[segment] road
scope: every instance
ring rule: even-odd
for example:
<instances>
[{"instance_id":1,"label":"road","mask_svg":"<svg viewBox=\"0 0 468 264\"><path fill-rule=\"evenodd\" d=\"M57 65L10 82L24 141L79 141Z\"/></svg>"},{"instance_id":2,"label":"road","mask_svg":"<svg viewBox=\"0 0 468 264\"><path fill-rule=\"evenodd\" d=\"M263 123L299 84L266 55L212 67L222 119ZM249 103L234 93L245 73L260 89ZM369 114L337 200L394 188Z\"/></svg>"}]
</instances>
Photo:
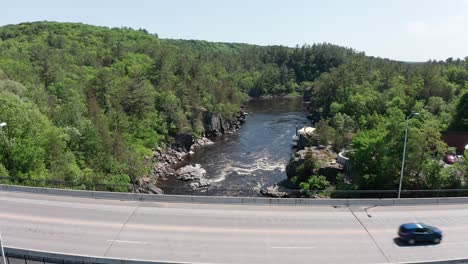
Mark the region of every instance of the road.
<instances>
[{"instance_id":1,"label":"road","mask_svg":"<svg viewBox=\"0 0 468 264\"><path fill-rule=\"evenodd\" d=\"M176 261L199 263L388 263L468 258L468 205L395 206L366 208L358 207L292 206L228 205L121 201L8 192L0 192L0 228L6 246L81 255L145 260ZM440 245L405 246L394 240L399 223L419 221L440 227L446 236Z\"/></svg>"}]
</instances>

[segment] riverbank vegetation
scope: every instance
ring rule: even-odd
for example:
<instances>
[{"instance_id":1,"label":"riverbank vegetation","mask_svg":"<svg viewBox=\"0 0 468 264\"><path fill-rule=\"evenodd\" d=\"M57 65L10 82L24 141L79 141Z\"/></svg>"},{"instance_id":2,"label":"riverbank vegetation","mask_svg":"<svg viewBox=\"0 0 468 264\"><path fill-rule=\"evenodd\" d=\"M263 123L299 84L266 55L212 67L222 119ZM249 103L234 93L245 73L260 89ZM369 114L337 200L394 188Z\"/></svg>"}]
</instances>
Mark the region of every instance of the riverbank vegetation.
<instances>
[{"instance_id":1,"label":"riverbank vegetation","mask_svg":"<svg viewBox=\"0 0 468 264\"><path fill-rule=\"evenodd\" d=\"M109 28L72 23L36 22L0 27L0 121L8 124L0 130L0 173L21 184L44 179L66 180L78 186L92 184L128 184L151 169L152 150L169 143L178 133L189 133L197 137L203 134L203 112L208 111L231 117L248 98L269 95L304 94L311 102L311 109L322 119L318 129L335 149L353 148L353 162L357 175L354 183L363 189L394 188L400 162L405 117L414 110L421 115L410 120L405 188L427 188L458 187L466 184L468 172L459 165L446 170L437 160L445 153L446 147L440 139L440 133L446 129L466 131L468 62L450 59L444 62L407 63L369 57L350 49L328 44L304 45L295 48L186 40L173 40L161 39L143 29Z\"/></svg>"},{"instance_id":2,"label":"riverbank vegetation","mask_svg":"<svg viewBox=\"0 0 468 264\"><path fill-rule=\"evenodd\" d=\"M467 153L453 166L444 165L442 159L445 154L454 151L445 144L441 137L443 131L453 131L468 132L468 60L457 60L449 59L440 62L430 61L426 63L416 64L392 62L365 57L360 57L343 64L320 76L305 93L310 98L313 115L321 116L321 120L317 125L317 135L322 145L330 144L336 152L348 148L351 161L352 170L349 174L352 184L339 184L340 188L348 189L379 190L397 189L399 182L405 130L405 120L412 113L420 113L408 120L408 140L403 189L425 189L468 188Z\"/></svg>"}]
</instances>

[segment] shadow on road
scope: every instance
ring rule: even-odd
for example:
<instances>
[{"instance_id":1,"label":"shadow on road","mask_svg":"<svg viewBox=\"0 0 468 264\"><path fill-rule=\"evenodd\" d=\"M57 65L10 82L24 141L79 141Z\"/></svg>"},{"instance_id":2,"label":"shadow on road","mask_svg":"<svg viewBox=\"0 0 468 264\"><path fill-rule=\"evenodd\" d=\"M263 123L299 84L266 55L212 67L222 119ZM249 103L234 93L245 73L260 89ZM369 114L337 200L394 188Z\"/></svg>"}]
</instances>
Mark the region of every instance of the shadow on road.
<instances>
[{"instance_id":1,"label":"shadow on road","mask_svg":"<svg viewBox=\"0 0 468 264\"><path fill-rule=\"evenodd\" d=\"M393 240L396 245L400 247L411 247L428 246L435 246L439 244L435 244L432 242L419 242L412 245L410 245L406 242L401 240L400 238L396 237Z\"/></svg>"}]
</instances>

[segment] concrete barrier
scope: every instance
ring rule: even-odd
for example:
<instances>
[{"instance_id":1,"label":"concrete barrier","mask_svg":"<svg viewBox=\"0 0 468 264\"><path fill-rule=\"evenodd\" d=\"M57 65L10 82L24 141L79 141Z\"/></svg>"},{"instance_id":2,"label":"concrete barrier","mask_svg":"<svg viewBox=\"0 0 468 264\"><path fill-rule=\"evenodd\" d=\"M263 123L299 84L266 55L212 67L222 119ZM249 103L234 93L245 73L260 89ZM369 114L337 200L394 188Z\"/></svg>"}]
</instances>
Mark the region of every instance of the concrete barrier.
<instances>
[{"instance_id":1,"label":"concrete barrier","mask_svg":"<svg viewBox=\"0 0 468 264\"><path fill-rule=\"evenodd\" d=\"M130 259L122 259L99 257L95 256L75 255L44 251L39 251L19 248L9 247L4 247L6 257L10 258L20 259L24 261L27 260L56 263L78 263L101 264L185 264L188 262L181 262L155 261L134 260Z\"/></svg>"},{"instance_id":2,"label":"concrete barrier","mask_svg":"<svg viewBox=\"0 0 468 264\"><path fill-rule=\"evenodd\" d=\"M95 256L75 255L53 252L32 250L12 247L4 247L6 257L19 260L23 263L29 263L29 261L45 263L77 263L100 264L187 264L187 262L181 262L159 261L158 260L150 261L127 259L122 259L99 257ZM449 260L428 261L414 262L403 262L407 264L468 264L468 259L451 259ZM17 263L17 262L9 260L10 263Z\"/></svg>"},{"instance_id":3,"label":"concrete barrier","mask_svg":"<svg viewBox=\"0 0 468 264\"><path fill-rule=\"evenodd\" d=\"M466 264L468 263L468 259L450 259L448 260L428 261L416 262L403 262L401 263L410 264Z\"/></svg>"},{"instance_id":4,"label":"concrete barrier","mask_svg":"<svg viewBox=\"0 0 468 264\"><path fill-rule=\"evenodd\" d=\"M40 194L57 195L84 198L103 199L133 201L163 202L174 203L229 204L264 205L305 206L303 205L320 206L391 206L396 205L400 206L409 205L468 204L468 197L451 197L429 198L410 198L394 199L390 198L378 199L330 199L296 198L278 198L256 197L234 197L212 196L167 195L128 193L93 191L73 190L49 188L8 185L7 185L0 183L0 191L21 192Z\"/></svg>"}]
</instances>

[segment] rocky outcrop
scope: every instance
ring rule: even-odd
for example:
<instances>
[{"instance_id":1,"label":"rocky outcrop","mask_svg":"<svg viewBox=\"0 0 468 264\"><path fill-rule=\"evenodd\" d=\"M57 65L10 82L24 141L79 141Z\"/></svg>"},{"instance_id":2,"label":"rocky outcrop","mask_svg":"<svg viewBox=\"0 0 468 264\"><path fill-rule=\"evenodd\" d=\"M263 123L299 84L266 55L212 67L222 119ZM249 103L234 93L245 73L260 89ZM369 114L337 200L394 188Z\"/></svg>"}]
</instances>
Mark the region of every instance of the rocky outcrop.
<instances>
[{"instance_id":1,"label":"rocky outcrop","mask_svg":"<svg viewBox=\"0 0 468 264\"><path fill-rule=\"evenodd\" d=\"M286 198L290 197L289 194L289 192L281 190L280 191L280 186L276 185L270 186L268 187L260 190L260 193L267 196L271 197L280 198Z\"/></svg>"},{"instance_id":2,"label":"rocky outcrop","mask_svg":"<svg viewBox=\"0 0 468 264\"><path fill-rule=\"evenodd\" d=\"M206 176L206 170L202 168L200 164L197 164L193 165L188 165L181 168L176 171L177 178L180 180L185 181L193 181L188 185L193 189L191 190L195 190L201 188L207 187L211 184L210 183L207 179L203 178Z\"/></svg>"},{"instance_id":3,"label":"rocky outcrop","mask_svg":"<svg viewBox=\"0 0 468 264\"><path fill-rule=\"evenodd\" d=\"M307 147L304 149L296 152L292 158L291 158L286 167L286 172L288 179L290 179L295 176L299 178L300 181L305 181L311 175L322 175L326 177L328 181L332 183L336 182L336 175L341 172L343 172L343 168L341 164L337 163L336 159L337 155L334 151L327 147L316 147ZM308 154L312 155L315 162L319 163L319 167L314 169L313 171L303 171L303 166L307 159Z\"/></svg>"},{"instance_id":4,"label":"rocky outcrop","mask_svg":"<svg viewBox=\"0 0 468 264\"><path fill-rule=\"evenodd\" d=\"M200 180L190 183L189 186L193 189L191 190L195 190L203 188L208 188L206 187L210 186L210 182L206 179L200 179Z\"/></svg>"},{"instance_id":5,"label":"rocky outcrop","mask_svg":"<svg viewBox=\"0 0 468 264\"><path fill-rule=\"evenodd\" d=\"M210 145L215 143L211 140L205 137L203 137L194 141L194 143L192 145L190 150L193 151L197 148L200 147Z\"/></svg>"},{"instance_id":6,"label":"rocky outcrop","mask_svg":"<svg viewBox=\"0 0 468 264\"><path fill-rule=\"evenodd\" d=\"M297 131L297 136L296 145L295 147L296 151L302 150L306 147L309 146L314 132L315 130L315 128L311 127L305 127Z\"/></svg>"},{"instance_id":7,"label":"rocky outcrop","mask_svg":"<svg viewBox=\"0 0 468 264\"><path fill-rule=\"evenodd\" d=\"M178 179L183 181L198 180L202 179L206 174L206 170L202 168L200 164L196 164L194 165L188 165L181 168L176 171L176 174Z\"/></svg>"},{"instance_id":8,"label":"rocky outcrop","mask_svg":"<svg viewBox=\"0 0 468 264\"><path fill-rule=\"evenodd\" d=\"M153 153L153 159L157 161L156 165L153 168L150 175L144 176L139 178L135 184L135 192L140 193L146 193L161 194L164 192L155 185L160 177L170 177L175 175L175 171L172 166L183 160L188 153L183 152L179 152L171 148L157 148Z\"/></svg>"},{"instance_id":9,"label":"rocky outcrop","mask_svg":"<svg viewBox=\"0 0 468 264\"><path fill-rule=\"evenodd\" d=\"M296 145L296 149L298 150L302 150L307 146L309 145L309 137L307 135L303 134L298 134L298 139Z\"/></svg>"},{"instance_id":10,"label":"rocky outcrop","mask_svg":"<svg viewBox=\"0 0 468 264\"><path fill-rule=\"evenodd\" d=\"M297 198L302 196L302 194L301 190L298 190L296 186L294 184L287 180L283 180L271 186L269 186L265 188L260 189L260 193L266 196L278 198Z\"/></svg>"},{"instance_id":11,"label":"rocky outcrop","mask_svg":"<svg viewBox=\"0 0 468 264\"><path fill-rule=\"evenodd\" d=\"M156 161L157 161L158 165L163 166L173 164L175 164L181 161L186 157L187 153L185 152L180 152L171 148L158 148L153 152L153 156Z\"/></svg>"},{"instance_id":12,"label":"rocky outcrop","mask_svg":"<svg viewBox=\"0 0 468 264\"><path fill-rule=\"evenodd\" d=\"M171 148L179 152L186 152L190 151L192 146L194 143L194 139L192 134L184 133L180 133L175 135L172 143L171 144Z\"/></svg>"},{"instance_id":13,"label":"rocky outcrop","mask_svg":"<svg viewBox=\"0 0 468 264\"><path fill-rule=\"evenodd\" d=\"M232 119L223 118L220 114L207 111L203 113L203 120L205 136L210 137L214 137L219 136L225 134L229 134L239 129L241 125L245 120L246 113L242 112L238 112Z\"/></svg>"},{"instance_id":14,"label":"rocky outcrop","mask_svg":"<svg viewBox=\"0 0 468 264\"><path fill-rule=\"evenodd\" d=\"M145 176L138 179L138 180L135 187L135 192L140 193L160 194L163 194L163 191L154 184L156 184L156 180L152 177Z\"/></svg>"}]
</instances>

